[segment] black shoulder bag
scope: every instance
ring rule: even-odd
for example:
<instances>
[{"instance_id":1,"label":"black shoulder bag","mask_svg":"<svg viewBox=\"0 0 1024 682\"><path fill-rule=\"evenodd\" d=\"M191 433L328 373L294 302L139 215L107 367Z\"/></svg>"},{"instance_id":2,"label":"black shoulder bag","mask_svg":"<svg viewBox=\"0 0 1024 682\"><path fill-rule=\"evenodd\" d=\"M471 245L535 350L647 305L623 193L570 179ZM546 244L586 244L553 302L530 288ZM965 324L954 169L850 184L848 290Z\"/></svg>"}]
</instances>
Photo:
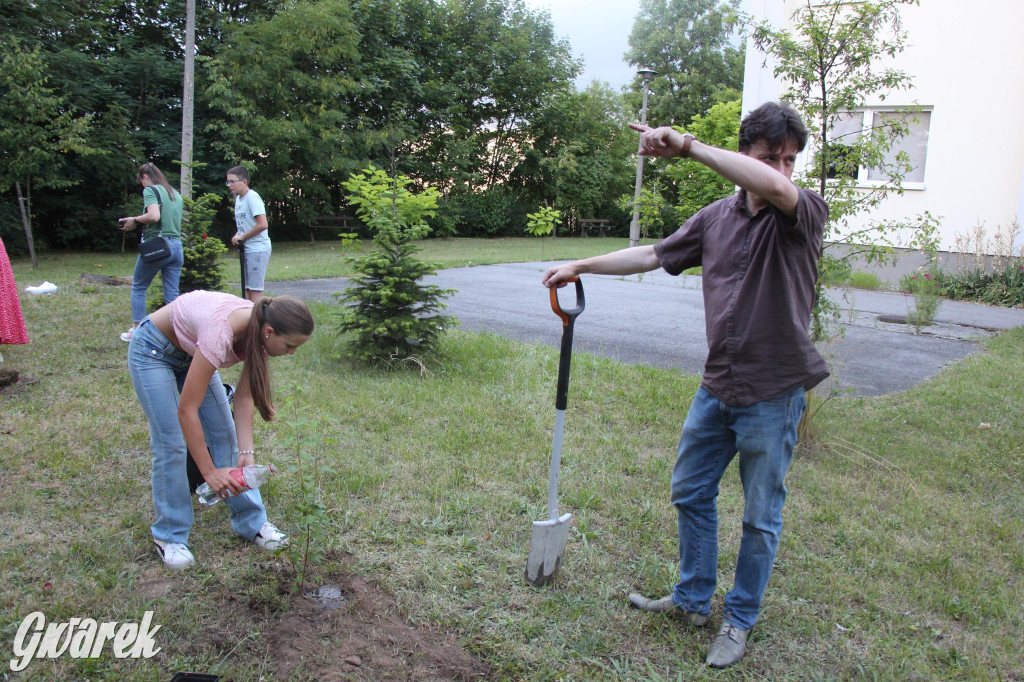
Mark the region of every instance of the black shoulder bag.
<instances>
[{"instance_id":1,"label":"black shoulder bag","mask_svg":"<svg viewBox=\"0 0 1024 682\"><path fill-rule=\"evenodd\" d=\"M158 261L163 259L170 255L170 246L166 239L162 235L162 221L163 217L161 196L159 186L153 184L153 186L161 212L158 235L145 240L145 228L140 236L140 242L138 247L140 257L143 261L148 263Z\"/></svg>"}]
</instances>

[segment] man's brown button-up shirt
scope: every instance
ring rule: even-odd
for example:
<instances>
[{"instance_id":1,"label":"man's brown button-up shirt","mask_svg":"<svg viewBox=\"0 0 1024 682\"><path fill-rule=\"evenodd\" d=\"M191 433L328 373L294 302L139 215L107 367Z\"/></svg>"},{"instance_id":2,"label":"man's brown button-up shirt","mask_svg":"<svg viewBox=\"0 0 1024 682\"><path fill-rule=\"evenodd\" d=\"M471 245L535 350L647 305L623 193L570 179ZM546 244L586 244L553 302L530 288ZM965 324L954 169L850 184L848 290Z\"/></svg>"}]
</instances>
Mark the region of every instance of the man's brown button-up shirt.
<instances>
[{"instance_id":1,"label":"man's brown button-up shirt","mask_svg":"<svg viewBox=\"0 0 1024 682\"><path fill-rule=\"evenodd\" d=\"M722 402L738 406L747 405L788 394L802 386L808 390L828 376L827 367L808 336L817 274L816 263L821 248L824 224L828 214L827 203L816 193L801 188L795 217L790 218L771 205L752 216L748 210L745 190L716 202L701 210L670 236L654 246L663 269L674 276L689 268L701 266L706 328L709 348L702 385Z\"/></svg>"}]
</instances>

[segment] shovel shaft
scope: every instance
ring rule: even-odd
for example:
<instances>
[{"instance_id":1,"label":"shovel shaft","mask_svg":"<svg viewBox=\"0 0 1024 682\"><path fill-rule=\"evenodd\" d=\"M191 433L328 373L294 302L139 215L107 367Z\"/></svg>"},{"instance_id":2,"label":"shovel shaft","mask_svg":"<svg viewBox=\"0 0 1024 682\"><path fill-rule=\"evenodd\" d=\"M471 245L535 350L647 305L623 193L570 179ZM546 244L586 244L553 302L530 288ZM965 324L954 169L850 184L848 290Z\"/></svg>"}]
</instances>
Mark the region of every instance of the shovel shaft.
<instances>
[{"instance_id":1,"label":"shovel shaft","mask_svg":"<svg viewBox=\"0 0 1024 682\"><path fill-rule=\"evenodd\" d=\"M242 297L246 298L246 258L245 247L244 242L238 244L241 276L240 282L241 282Z\"/></svg>"},{"instance_id":2,"label":"shovel shaft","mask_svg":"<svg viewBox=\"0 0 1024 682\"><path fill-rule=\"evenodd\" d=\"M558 484L560 472L561 455L563 439L565 414L565 409L557 409L556 413L549 481L548 499L549 517L552 521L558 519Z\"/></svg>"}]
</instances>

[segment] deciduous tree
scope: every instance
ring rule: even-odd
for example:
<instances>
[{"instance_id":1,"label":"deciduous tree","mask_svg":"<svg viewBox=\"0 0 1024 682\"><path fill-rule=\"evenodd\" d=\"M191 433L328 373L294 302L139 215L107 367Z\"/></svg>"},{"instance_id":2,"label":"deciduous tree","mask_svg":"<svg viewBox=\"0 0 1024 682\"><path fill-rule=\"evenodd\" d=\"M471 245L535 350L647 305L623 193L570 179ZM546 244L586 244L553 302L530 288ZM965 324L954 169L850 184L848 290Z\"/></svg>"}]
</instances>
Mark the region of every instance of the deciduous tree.
<instances>
[{"instance_id":1,"label":"deciduous tree","mask_svg":"<svg viewBox=\"0 0 1024 682\"><path fill-rule=\"evenodd\" d=\"M793 32L763 22L754 29L754 41L759 50L777 59L775 74L786 88L785 95L799 111L808 128L811 171L802 183L817 189L830 205L830 215L825 230L825 244L819 263L818 295L812 327L812 339L823 340L831 336L830 323L838 317L838 307L827 299L823 287L829 271L849 269L844 260L863 254L869 262L881 262L892 255L891 240L897 232L910 230L912 243L934 220L928 215L899 224L875 224L853 235L844 230L850 218L878 205L889 194L902 192L902 182L911 165L906 152L892 153L907 131L915 110L906 108L901 115L890 116L869 130L857 129L854 134L837 140L833 132L841 118L872 101L881 101L894 92L913 88L909 74L893 65L893 59L903 51L908 37L902 25L901 12L907 7L919 5L919 0L881 0L851 3L840 0L829 0L799 5L793 16ZM828 247L842 243L864 245L839 260L827 253ZM881 181L862 187L856 178L858 167L870 167Z\"/></svg>"},{"instance_id":2,"label":"deciduous tree","mask_svg":"<svg viewBox=\"0 0 1024 682\"><path fill-rule=\"evenodd\" d=\"M31 221L31 193L33 189L72 187L77 181L66 172L70 154L88 155L94 152L85 141L91 116L78 114L67 104L67 97L57 93L48 83L46 64L38 47L27 50L17 39L5 40L4 51L0 59L0 194L15 189L30 253L35 267L36 259Z\"/></svg>"},{"instance_id":3,"label":"deciduous tree","mask_svg":"<svg viewBox=\"0 0 1024 682\"><path fill-rule=\"evenodd\" d=\"M654 125L685 125L696 115L705 113L716 103L738 98L743 79L743 50L736 36L740 19L737 9L738 0L641 0L639 13L629 38L629 49L625 56L626 61L637 68L651 68L658 72L651 82L648 120ZM635 90L640 91L640 79L638 75ZM635 108L639 110L639 98L637 94Z\"/></svg>"}]
</instances>

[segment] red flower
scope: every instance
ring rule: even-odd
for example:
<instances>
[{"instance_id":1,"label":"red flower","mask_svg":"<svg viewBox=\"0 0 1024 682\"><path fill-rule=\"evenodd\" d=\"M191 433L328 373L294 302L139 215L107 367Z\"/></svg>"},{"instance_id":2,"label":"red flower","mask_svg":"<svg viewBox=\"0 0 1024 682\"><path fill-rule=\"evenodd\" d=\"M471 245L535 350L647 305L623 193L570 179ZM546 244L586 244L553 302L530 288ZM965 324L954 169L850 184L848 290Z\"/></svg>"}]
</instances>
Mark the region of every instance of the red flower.
<instances>
[{"instance_id":1,"label":"red flower","mask_svg":"<svg viewBox=\"0 0 1024 682\"><path fill-rule=\"evenodd\" d=\"M930 274L926 273L925 272L924 276L926 279L930 279Z\"/></svg>"},{"instance_id":2,"label":"red flower","mask_svg":"<svg viewBox=\"0 0 1024 682\"><path fill-rule=\"evenodd\" d=\"M203 233L203 238L205 241L208 237L207 233Z\"/></svg>"}]
</instances>

